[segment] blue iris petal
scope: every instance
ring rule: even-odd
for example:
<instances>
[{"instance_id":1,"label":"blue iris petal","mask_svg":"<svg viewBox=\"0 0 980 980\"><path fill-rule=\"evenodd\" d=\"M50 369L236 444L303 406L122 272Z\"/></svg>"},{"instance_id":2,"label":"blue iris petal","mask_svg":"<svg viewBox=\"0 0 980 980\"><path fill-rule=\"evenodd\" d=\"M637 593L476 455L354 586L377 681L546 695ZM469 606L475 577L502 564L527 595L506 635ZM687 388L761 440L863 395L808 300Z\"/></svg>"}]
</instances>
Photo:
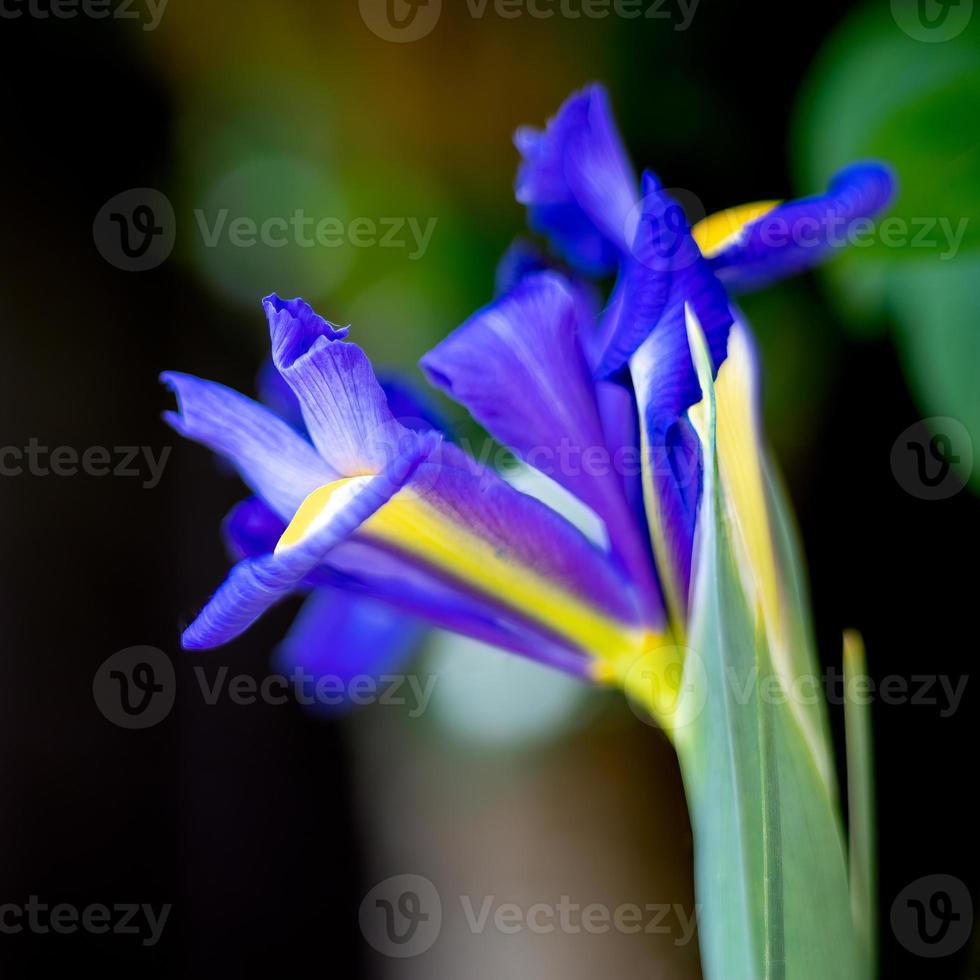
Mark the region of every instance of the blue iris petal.
<instances>
[{"instance_id":1,"label":"blue iris petal","mask_svg":"<svg viewBox=\"0 0 980 980\"><path fill-rule=\"evenodd\" d=\"M681 208L663 189L653 174L644 175L643 206L631 254L623 269L603 325L604 349L597 372L601 376L621 376L627 363L645 433L646 464L657 500L661 535L666 543L672 568L666 571L677 583L681 603L686 595L701 479L700 452L697 439L686 418L686 411L702 397L688 342L684 306L689 304L697 314L709 346L715 372L724 360L732 317L727 293L702 257Z\"/></svg>"},{"instance_id":2,"label":"blue iris petal","mask_svg":"<svg viewBox=\"0 0 980 980\"><path fill-rule=\"evenodd\" d=\"M555 273L539 273L526 278L514 290L477 313L423 358L421 364L431 381L461 403L498 440L588 504L605 521L613 546L648 599L657 603L651 563L625 495L622 460L609 451L594 382L581 340L583 314L568 283Z\"/></svg>"},{"instance_id":3,"label":"blue iris petal","mask_svg":"<svg viewBox=\"0 0 980 980\"><path fill-rule=\"evenodd\" d=\"M164 417L174 429L184 436L202 443L231 461L249 486L284 520L289 520L309 493L318 487L337 479L340 474L323 460L311 444L286 423L264 407L237 392L222 385L178 372L166 372L160 378L178 395L179 413L167 412Z\"/></svg>"},{"instance_id":4,"label":"blue iris petal","mask_svg":"<svg viewBox=\"0 0 980 980\"><path fill-rule=\"evenodd\" d=\"M528 207L530 228L547 236L558 253L583 273L598 275L613 271L628 244L627 226L636 202L636 179L612 115L607 93L600 85L593 85L567 99L544 131L525 126L515 134L515 143L522 157L516 184L517 200Z\"/></svg>"},{"instance_id":5,"label":"blue iris petal","mask_svg":"<svg viewBox=\"0 0 980 980\"><path fill-rule=\"evenodd\" d=\"M347 698L354 680L365 676L375 679L401 666L421 639L423 630L421 622L378 600L334 589L319 589L307 599L284 640L276 650L276 662L279 670L290 676L298 669L310 677L313 691L325 681L330 681L329 696L313 697L312 710L326 714L352 706Z\"/></svg>"},{"instance_id":6,"label":"blue iris petal","mask_svg":"<svg viewBox=\"0 0 980 980\"><path fill-rule=\"evenodd\" d=\"M755 289L774 281L803 271L826 259L833 251L846 246L857 222L873 217L884 209L894 197L896 186L894 174L886 165L876 162L859 162L842 169L832 179L826 193L784 203L748 225L740 236L710 259L712 267L725 283L735 290Z\"/></svg>"},{"instance_id":7,"label":"blue iris petal","mask_svg":"<svg viewBox=\"0 0 980 980\"><path fill-rule=\"evenodd\" d=\"M319 528L291 547L255 558L247 558L237 564L205 608L183 634L182 643L186 649L207 649L227 643L242 633L271 606L295 590L325 559L329 552L344 540L406 484L422 460L433 450L434 441L420 437L411 451L394 461L387 471L368 479Z\"/></svg>"},{"instance_id":8,"label":"blue iris petal","mask_svg":"<svg viewBox=\"0 0 980 980\"><path fill-rule=\"evenodd\" d=\"M633 354L662 321L679 321L678 343L682 343L684 354L688 353L683 311L684 303L690 303L699 317L717 364L723 359L728 329L732 322L726 291L701 256L682 208L662 187L655 175L644 173L642 208L630 254L624 263L602 327L602 352L596 370L597 377L611 377L622 371ZM682 358L679 351L670 364L684 375L686 383L675 399L678 409L685 408L701 395L691 357Z\"/></svg>"}]
</instances>

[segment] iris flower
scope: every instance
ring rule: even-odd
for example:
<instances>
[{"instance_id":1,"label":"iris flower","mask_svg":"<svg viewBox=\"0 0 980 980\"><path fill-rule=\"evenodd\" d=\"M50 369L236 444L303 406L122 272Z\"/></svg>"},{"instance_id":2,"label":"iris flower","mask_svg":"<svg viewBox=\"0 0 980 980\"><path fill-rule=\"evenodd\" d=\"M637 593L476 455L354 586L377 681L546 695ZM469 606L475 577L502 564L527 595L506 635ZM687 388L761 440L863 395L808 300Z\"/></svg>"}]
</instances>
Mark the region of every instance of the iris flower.
<instances>
[{"instance_id":1,"label":"iris flower","mask_svg":"<svg viewBox=\"0 0 980 980\"><path fill-rule=\"evenodd\" d=\"M771 541L757 403L758 366L749 332L732 295L804 269L828 255L842 223L876 214L893 193L889 170L876 163L854 164L833 178L826 193L793 202L751 204L712 216L693 227L651 172L636 180L602 88L594 85L568 99L544 130L519 129L517 197L528 208L530 227L547 239L555 259L511 253L501 273L502 293L422 358L421 367L433 385L464 406L495 439L565 488L601 520L602 540L590 539L563 516L464 453L436 425L404 421L425 414L402 396L389 397L346 327L336 327L300 300L268 296L263 302L271 334L272 374L282 415L215 382L173 371L162 376L178 397L179 411L166 416L176 430L230 460L254 495L231 513L225 528L239 561L182 637L186 649L210 649L235 639L274 604L293 593L313 594L286 643L296 661L345 672L378 670L395 659L421 620L601 683L629 685L638 663L660 680L638 694L669 730L689 613L699 500L703 489L704 400L688 342L691 328L703 332L717 389L720 472L731 498L742 574L778 647L782 627L781 596ZM615 287L601 310L598 289L579 277L616 274Z\"/></svg>"}]
</instances>

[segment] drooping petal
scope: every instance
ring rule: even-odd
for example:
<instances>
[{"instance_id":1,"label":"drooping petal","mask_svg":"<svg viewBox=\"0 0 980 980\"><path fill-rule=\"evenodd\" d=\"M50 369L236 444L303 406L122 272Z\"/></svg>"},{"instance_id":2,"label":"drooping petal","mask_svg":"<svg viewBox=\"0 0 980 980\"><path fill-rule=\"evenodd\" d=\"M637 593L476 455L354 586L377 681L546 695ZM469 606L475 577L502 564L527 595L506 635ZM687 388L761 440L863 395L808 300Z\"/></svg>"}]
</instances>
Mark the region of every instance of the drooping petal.
<instances>
[{"instance_id":1,"label":"drooping petal","mask_svg":"<svg viewBox=\"0 0 980 980\"><path fill-rule=\"evenodd\" d=\"M528 126L518 129L514 141L523 158L516 184L517 201L528 206L530 227L548 237L559 254L581 271L595 275L614 270L631 237L627 230L636 199L636 179L611 112L608 96L603 86L592 85L568 98L543 131Z\"/></svg>"},{"instance_id":2,"label":"drooping petal","mask_svg":"<svg viewBox=\"0 0 980 980\"><path fill-rule=\"evenodd\" d=\"M297 397L306 427L316 448L331 467L344 476L378 473L403 451L404 428L396 423L388 407L385 395L364 352L354 344L345 342L346 329L338 329L316 314L301 300L284 301L274 294L263 301L269 319L274 363Z\"/></svg>"},{"instance_id":3,"label":"drooping petal","mask_svg":"<svg viewBox=\"0 0 980 980\"><path fill-rule=\"evenodd\" d=\"M894 196L896 184L892 171L880 162L853 163L832 177L826 193L780 204L770 202L745 206L707 218L693 232L715 272L731 288L739 290L756 289L778 279L798 273L826 259L836 250L846 246L858 228L885 208Z\"/></svg>"},{"instance_id":4,"label":"drooping petal","mask_svg":"<svg viewBox=\"0 0 980 980\"><path fill-rule=\"evenodd\" d=\"M515 615L511 609L490 601L466 587L434 575L431 570L374 542L358 538L356 532L351 538L338 544L296 587L296 591L339 591L351 604L377 602L392 610L390 615L411 622L425 621L582 676L589 676L590 661L583 651L572 648ZM287 526L257 497L236 504L224 521L224 533L235 559L265 557L273 552ZM345 627L353 641L353 628Z\"/></svg>"},{"instance_id":5,"label":"drooping petal","mask_svg":"<svg viewBox=\"0 0 980 980\"><path fill-rule=\"evenodd\" d=\"M271 606L297 588L312 571L323 562L327 554L395 495L407 482L423 458L433 451L433 440L420 437L412 450L393 462L388 469L378 475L349 478L333 482L313 492L303 504L274 552L257 558L248 558L237 564L205 608L183 634L182 643L186 649L207 649L227 643L245 630ZM309 500L318 497L316 512L307 521ZM302 527L297 530L297 519Z\"/></svg>"},{"instance_id":6,"label":"drooping petal","mask_svg":"<svg viewBox=\"0 0 980 980\"><path fill-rule=\"evenodd\" d=\"M176 431L207 446L232 462L248 485L284 520L289 520L303 499L315 488L336 479L340 475L323 460L311 444L286 423L267 409L237 392L222 385L177 372L167 372L160 378L176 393L180 412L167 412L164 417Z\"/></svg>"},{"instance_id":7,"label":"drooping petal","mask_svg":"<svg viewBox=\"0 0 980 980\"><path fill-rule=\"evenodd\" d=\"M317 589L308 597L286 637L276 650L275 658L278 669L290 676L300 671L308 681L307 696L313 699L311 707L319 713L351 707L352 682L363 677L377 679L402 665L422 636L423 628L419 621L378 600L337 589ZM315 693L326 682L330 682L329 695L317 697Z\"/></svg>"},{"instance_id":8,"label":"drooping petal","mask_svg":"<svg viewBox=\"0 0 980 980\"><path fill-rule=\"evenodd\" d=\"M566 520L544 504L517 491L446 443L419 467L405 489L358 528L358 539L386 548L425 571L482 600L486 606L596 658L613 656L645 644L648 634L634 588L607 556ZM282 541L288 542L316 520L319 490L303 505Z\"/></svg>"},{"instance_id":9,"label":"drooping petal","mask_svg":"<svg viewBox=\"0 0 980 980\"><path fill-rule=\"evenodd\" d=\"M595 677L595 662L586 650L550 632L538 623L530 621L509 605L492 598L456 578L445 576L413 554L397 552L384 544L355 536L339 546L328 557L330 584L353 595L377 599L406 614L447 630L479 640L584 678Z\"/></svg>"},{"instance_id":10,"label":"drooping petal","mask_svg":"<svg viewBox=\"0 0 980 980\"><path fill-rule=\"evenodd\" d=\"M490 433L531 465L567 488L605 520L612 544L649 601L658 602L650 561L625 495L619 460L608 448L593 380L580 339L580 314L574 294L562 278L553 273L539 273L525 279L513 291L476 314L424 357L420 363L431 381L461 403Z\"/></svg>"}]
</instances>

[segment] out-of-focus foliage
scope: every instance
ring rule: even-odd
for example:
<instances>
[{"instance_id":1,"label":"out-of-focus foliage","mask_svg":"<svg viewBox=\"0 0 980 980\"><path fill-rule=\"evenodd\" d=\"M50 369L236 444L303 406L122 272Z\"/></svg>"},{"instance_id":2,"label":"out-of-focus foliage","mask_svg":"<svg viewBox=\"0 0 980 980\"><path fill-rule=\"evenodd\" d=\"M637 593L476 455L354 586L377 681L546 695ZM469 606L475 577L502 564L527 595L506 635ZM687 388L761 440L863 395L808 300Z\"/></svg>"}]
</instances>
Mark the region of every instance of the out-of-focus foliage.
<instances>
[{"instance_id":1,"label":"out-of-focus foliage","mask_svg":"<svg viewBox=\"0 0 980 980\"><path fill-rule=\"evenodd\" d=\"M898 173L900 194L887 219L879 222L868 246L850 249L824 273L854 329L874 332L892 323L910 385L926 416L953 416L965 425L975 445L980 438L980 403L974 370L980 357L980 20L975 15L956 36L932 43L909 36L888 4L875 3L845 22L817 60L799 104L795 143L796 170L802 191L817 188L836 167L850 159L873 156L890 161ZM973 486L980 490L980 477L974 472Z\"/></svg>"}]
</instances>

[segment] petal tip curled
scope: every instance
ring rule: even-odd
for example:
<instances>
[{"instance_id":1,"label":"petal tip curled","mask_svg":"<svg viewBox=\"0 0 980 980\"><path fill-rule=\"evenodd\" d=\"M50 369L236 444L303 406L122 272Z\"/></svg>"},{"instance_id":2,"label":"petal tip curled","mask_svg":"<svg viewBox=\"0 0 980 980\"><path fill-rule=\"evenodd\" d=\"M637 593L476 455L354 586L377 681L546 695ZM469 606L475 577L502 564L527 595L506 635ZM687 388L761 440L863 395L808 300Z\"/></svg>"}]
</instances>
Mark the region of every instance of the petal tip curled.
<instances>
[{"instance_id":1,"label":"petal tip curled","mask_svg":"<svg viewBox=\"0 0 980 980\"><path fill-rule=\"evenodd\" d=\"M307 302L300 298L285 300L273 293L262 300L270 328L273 359L279 369L287 368L318 343L346 340L350 327L336 325L317 314Z\"/></svg>"}]
</instances>

